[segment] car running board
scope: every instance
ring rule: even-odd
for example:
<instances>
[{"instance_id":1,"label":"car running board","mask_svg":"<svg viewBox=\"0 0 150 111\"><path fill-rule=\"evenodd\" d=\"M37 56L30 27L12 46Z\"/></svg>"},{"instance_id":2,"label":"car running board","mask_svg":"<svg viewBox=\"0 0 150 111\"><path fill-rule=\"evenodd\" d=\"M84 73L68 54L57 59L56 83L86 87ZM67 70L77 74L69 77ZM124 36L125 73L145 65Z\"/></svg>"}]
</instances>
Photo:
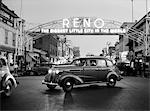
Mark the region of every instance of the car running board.
<instances>
[{"instance_id":1,"label":"car running board","mask_svg":"<svg viewBox=\"0 0 150 111\"><path fill-rule=\"evenodd\" d=\"M92 82L85 82L82 84L87 84L100 83L104 83L104 81L94 81Z\"/></svg>"},{"instance_id":2,"label":"car running board","mask_svg":"<svg viewBox=\"0 0 150 111\"><path fill-rule=\"evenodd\" d=\"M1 93L3 93L5 91L3 90L1 91L0 92Z\"/></svg>"}]
</instances>

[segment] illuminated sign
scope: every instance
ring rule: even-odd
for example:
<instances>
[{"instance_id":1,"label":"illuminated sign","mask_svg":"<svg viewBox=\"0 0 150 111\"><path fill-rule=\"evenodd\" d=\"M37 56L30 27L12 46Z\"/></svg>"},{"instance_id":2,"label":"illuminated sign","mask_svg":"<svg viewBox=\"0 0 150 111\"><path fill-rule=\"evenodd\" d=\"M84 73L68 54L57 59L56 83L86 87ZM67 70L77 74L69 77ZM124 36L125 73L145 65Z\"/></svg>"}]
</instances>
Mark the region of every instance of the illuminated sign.
<instances>
[{"instance_id":1,"label":"illuminated sign","mask_svg":"<svg viewBox=\"0 0 150 111\"><path fill-rule=\"evenodd\" d=\"M104 21L102 19L98 18L93 21L89 18L81 18L83 19L79 18L73 18L73 20L71 21L68 19L63 19L62 25L63 23L63 28L70 28L71 24L73 28L79 28L81 26L84 28L91 28L89 27L94 26L96 28L102 28L104 25Z\"/></svg>"},{"instance_id":2,"label":"illuminated sign","mask_svg":"<svg viewBox=\"0 0 150 111\"><path fill-rule=\"evenodd\" d=\"M53 33L58 34L56 33L61 34L102 34L100 33L107 34L113 34L122 33L126 33L126 30L124 29L42 29L42 32L45 33Z\"/></svg>"},{"instance_id":3,"label":"illuminated sign","mask_svg":"<svg viewBox=\"0 0 150 111\"><path fill-rule=\"evenodd\" d=\"M103 20L99 18L94 19L88 18L74 18L70 19L62 19L61 26L62 27L56 28L47 28L41 29L41 32L46 33L61 34L71 34L69 35L74 34L97 34L101 35L102 34L107 34L105 35L109 34L111 35L121 33L126 33L126 29L118 28L108 28L104 27L105 23L104 20Z\"/></svg>"}]
</instances>

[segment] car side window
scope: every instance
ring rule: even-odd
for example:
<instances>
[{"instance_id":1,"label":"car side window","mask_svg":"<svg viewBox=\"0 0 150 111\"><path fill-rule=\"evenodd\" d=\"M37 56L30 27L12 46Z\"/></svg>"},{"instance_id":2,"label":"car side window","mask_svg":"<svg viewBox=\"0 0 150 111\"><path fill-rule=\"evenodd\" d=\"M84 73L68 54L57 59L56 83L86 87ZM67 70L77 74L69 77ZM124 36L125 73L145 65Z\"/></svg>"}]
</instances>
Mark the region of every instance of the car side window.
<instances>
[{"instance_id":1,"label":"car side window","mask_svg":"<svg viewBox=\"0 0 150 111\"><path fill-rule=\"evenodd\" d=\"M107 65L108 67L112 67L113 65L113 63L109 60L105 60L107 61Z\"/></svg>"},{"instance_id":2,"label":"car side window","mask_svg":"<svg viewBox=\"0 0 150 111\"><path fill-rule=\"evenodd\" d=\"M81 66L87 66L87 62L84 58L82 61L81 59Z\"/></svg>"},{"instance_id":3,"label":"car side window","mask_svg":"<svg viewBox=\"0 0 150 111\"><path fill-rule=\"evenodd\" d=\"M103 59L99 59L98 62L97 66L104 67L106 67L106 61Z\"/></svg>"},{"instance_id":4,"label":"car side window","mask_svg":"<svg viewBox=\"0 0 150 111\"><path fill-rule=\"evenodd\" d=\"M75 62L74 60L72 64L78 66L83 66L87 63L86 62L85 60L75 60Z\"/></svg>"},{"instance_id":5,"label":"car side window","mask_svg":"<svg viewBox=\"0 0 150 111\"><path fill-rule=\"evenodd\" d=\"M90 60L90 66L97 66L97 61L95 60Z\"/></svg>"}]
</instances>

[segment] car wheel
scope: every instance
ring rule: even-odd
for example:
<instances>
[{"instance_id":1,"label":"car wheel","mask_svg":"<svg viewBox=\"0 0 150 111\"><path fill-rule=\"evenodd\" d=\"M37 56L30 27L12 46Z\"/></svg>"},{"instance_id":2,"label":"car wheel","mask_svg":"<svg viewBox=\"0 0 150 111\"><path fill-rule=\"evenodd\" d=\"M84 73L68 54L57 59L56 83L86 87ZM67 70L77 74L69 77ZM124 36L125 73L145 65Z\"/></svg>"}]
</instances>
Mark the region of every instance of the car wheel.
<instances>
[{"instance_id":1,"label":"car wheel","mask_svg":"<svg viewBox=\"0 0 150 111\"><path fill-rule=\"evenodd\" d=\"M107 83L107 86L110 87L114 87L116 83L116 81L115 77L110 77Z\"/></svg>"},{"instance_id":2,"label":"car wheel","mask_svg":"<svg viewBox=\"0 0 150 111\"><path fill-rule=\"evenodd\" d=\"M51 90L55 88L57 86L53 85L47 85L47 87Z\"/></svg>"},{"instance_id":3,"label":"car wheel","mask_svg":"<svg viewBox=\"0 0 150 111\"><path fill-rule=\"evenodd\" d=\"M67 92L71 92L72 91L74 82L73 81L71 78L65 78L67 79L63 80L62 84L64 84L62 86L64 91Z\"/></svg>"},{"instance_id":4,"label":"car wheel","mask_svg":"<svg viewBox=\"0 0 150 111\"><path fill-rule=\"evenodd\" d=\"M6 83L6 85L4 91L5 96L10 96L11 95L13 86L11 81L9 79Z\"/></svg>"}]
</instances>

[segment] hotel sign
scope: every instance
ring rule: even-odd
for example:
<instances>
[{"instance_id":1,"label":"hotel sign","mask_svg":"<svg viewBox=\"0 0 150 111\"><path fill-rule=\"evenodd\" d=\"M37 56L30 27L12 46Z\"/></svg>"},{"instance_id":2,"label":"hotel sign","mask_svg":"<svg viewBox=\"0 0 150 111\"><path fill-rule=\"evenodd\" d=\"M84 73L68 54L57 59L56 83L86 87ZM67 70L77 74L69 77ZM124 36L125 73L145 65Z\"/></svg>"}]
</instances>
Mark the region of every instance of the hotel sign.
<instances>
[{"instance_id":1,"label":"hotel sign","mask_svg":"<svg viewBox=\"0 0 150 111\"><path fill-rule=\"evenodd\" d=\"M84 35L88 34L91 35L89 34L97 35L95 34L100 35L105 35L109 34L111 35L121 33L125 33L126 31L125 29L119 28L109 28L105 27L105 23L103 19L99 18L94 19L94 20L90 18L74 18L71 20L67 19L63 19L61 23L61 27L57 28L44 28L40 30L44 33L62 34L77 34L75 35L81 34L79 35L84 34Z\"/></svg>"}]
</instances>

